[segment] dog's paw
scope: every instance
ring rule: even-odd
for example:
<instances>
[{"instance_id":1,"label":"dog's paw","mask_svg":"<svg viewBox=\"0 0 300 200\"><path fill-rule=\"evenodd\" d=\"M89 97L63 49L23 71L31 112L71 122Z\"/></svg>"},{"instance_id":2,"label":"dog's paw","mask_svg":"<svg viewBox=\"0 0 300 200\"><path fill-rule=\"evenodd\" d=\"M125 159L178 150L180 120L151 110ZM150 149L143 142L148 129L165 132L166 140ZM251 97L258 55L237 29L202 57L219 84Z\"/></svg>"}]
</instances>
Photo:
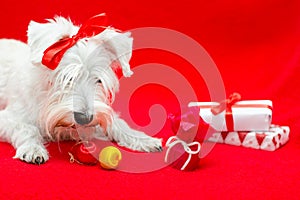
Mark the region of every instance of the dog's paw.
<instances>
[{"instance_id":1,"label":"dog's paw","mask_svg":"<svg viewBox=\"0 0 300 200\"><path fill-rule=\"evenodd\" d=\"M162 144L162 139L150 137L147 142L143 144L144 146L144 150L147 152L159 152L163 151Z\"/></svg>"},{"instance_id":2,"label":"dog's paw","mask_svg":"<svg viewBox=\"0 0 300 200\"><path fill-rule=\"evenodd\" d=\"M17 158L25 162L35 164L42 164L46 162L49 158L48 153L44 146L45 145L33 144L26 144L22 145L17 149L16 154L13 158Z\"/></svg>"},{"instance_id":3,"label":"dog's paw","mask_svg":"<svg viewBox=\"0 0 300 200\"><path fill-rule=\"evenodd\" d=\"M146 136L148 137L144 138L140 138L135 141L129 145L129 148L134 150L146 152L159 152L163 151L162 144L162 139L151 137ZM124 146L126 146L125 144Z\"/></svg>"}]
</instances>

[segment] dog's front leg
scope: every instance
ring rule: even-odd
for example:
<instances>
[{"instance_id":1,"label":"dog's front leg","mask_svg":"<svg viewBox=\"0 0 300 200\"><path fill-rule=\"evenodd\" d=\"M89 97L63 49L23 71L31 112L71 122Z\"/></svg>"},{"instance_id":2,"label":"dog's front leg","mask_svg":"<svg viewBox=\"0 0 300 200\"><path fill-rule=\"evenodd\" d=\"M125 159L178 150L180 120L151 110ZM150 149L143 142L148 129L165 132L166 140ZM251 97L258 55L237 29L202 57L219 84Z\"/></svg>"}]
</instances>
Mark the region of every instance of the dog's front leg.
<instances>
[{"instance_id":1,"label":"dog's front leg","mask_svg":"<svg viewBox=\"0 0 300 200\"><path fill-rule=\"evenodd\" d=\"M28 123L23 122L17 117L12 117L16 115L9 112L5 110L0 112L0 138L12 144L16 150L16 154L13 158L18 158L23 161L30 163L39 164L43 163L49 159L48 153L43 143L43 139L37 127Z\"/></svg>"},{"instance_id":2,"label":"dog's front leg","mask_svg":"<svg viewBox=\"0 0 300 200\"><path fill-rule=\"evenodd\" d=\"M125 121L115 114L113 117L113 120L110 128L108 128L107 133L110 140L114 140L115 141L121 146L122 146L135 150L149 152L162 151L162 140L157 138L151 137L144 133L140 131L135 130L129 127L129 126Z\"/></svg>"}]
</instances>

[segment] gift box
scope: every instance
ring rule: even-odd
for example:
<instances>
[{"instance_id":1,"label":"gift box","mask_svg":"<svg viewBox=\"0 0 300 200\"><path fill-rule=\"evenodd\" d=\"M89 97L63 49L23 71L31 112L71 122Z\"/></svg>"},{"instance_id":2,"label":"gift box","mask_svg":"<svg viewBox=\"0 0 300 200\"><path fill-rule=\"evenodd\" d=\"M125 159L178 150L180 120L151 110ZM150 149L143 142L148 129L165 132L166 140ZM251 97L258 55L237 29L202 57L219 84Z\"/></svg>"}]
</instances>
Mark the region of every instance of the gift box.
<instances>
[{"instance_id":1,"label":"gift box","mask_svg":"<svg viewBox=\"0 0 300 200\"><path fill-rule=\"evenodd\" d=\"M240 94L234 93L227 99L221 102L193 102L189 103L188 107L197 107L199 110L199 115L203 121L207 123L214 129L221 132L224 131L268 131L270 127L272 119L272 101L268 100L241 100Z\"/></svg>"},{"instance_id":2,"label":"gift box","mask_svg":"<svg viewBox=\"0 0 300 200\"><path fill-rule=\"evenodd\" d=\"M186 171L191 171L197 169L200 160L199 153L201 148L201 144L200 143L196 141L189 143L188 143L177 136L171 136L166 143L167 150L166 151L165 158L165 162L168 163L174 168Z\"/></svg>"},{"instance_id":3,"label":"gift box","mask_svg":"<svg viewBox=\"0 0 300 200\"><path fill-rule=\"evenodd\" d=\"M184 107L181 112L179 111L175 113L169 113L168 115L168 119L170 123L173 134L178 136L180 138L187 143L190 143L194 141L203 142L207 134L210 130L210 126L201 119L199 115L199 109L195 107Z\"/></svg>"},{"instance_id":4,"label":"gift box","mask_svg":"<svg viewBox=\"0 0 300 200\"><path fill-rule=\"evenodd\" d=\"M199 110L195 107L186 107L181 110L175 113L168 113L168 120L170 121L171 129L173 133L171 137L168 138L165 145L167 148L165 156L165 162L169 164L174 168L186 171L190 171L194 170L198 168L200 159L199 154L201 147L201 143L209 130L208 124L204 123L199 116Z\"/></svg>"},{"instance_id":5,"label":"gift box","mask_svg":"<svg viewBox=\"0 0 300 200\"><path fill-rule=\"evenodd\" d=\"M283 126L271 125L268 131L245 131L223 132L219 132L213 133L211 137L208 138L208 141L213 142L222 143L239 146L270 151L273 151L277 149L286 143L289 139L289 134L290 130L288 126Z\"/></svg>"}]
</instances>

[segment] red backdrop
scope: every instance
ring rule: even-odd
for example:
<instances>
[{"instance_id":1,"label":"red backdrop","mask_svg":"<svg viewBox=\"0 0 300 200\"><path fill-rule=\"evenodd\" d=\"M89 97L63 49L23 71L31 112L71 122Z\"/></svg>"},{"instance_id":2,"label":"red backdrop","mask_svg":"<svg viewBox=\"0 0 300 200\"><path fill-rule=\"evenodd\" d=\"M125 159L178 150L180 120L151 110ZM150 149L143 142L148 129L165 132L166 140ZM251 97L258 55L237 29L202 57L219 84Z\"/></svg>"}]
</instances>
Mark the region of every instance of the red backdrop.
<instances>
[{"instance_id":1,"label":"red backdrop","mask_svg":"<svg viewBox=\"0 0 300 200\"><path fill-rule=\"evenodd\" d=\"M41 197L44 192L50 197L66 196L82 198L94 197L93 191L101 198L106 195L119 199L124 198L138 198L179 197L192 198L205 196L231 198L236 197L248 199L262 197L283 198L287 195L292 198L297 192L300 163L296 160L299 155L300 108L298 104L300 97L299 81L300 69L300 2L296 0L250 1L191 1L163 1L159 0L145 1L74 0L70 1L64 0L41 1L33 0L29 1L11 1L1 5L0 38L13 38L26 41L26 29L30 20L41 22L56 15L70 17L75 24L79 24L93 15L106 11L111 25L124 31L140 27L162 27L178 31L190 37L203 46L215 62L222 77L227 95L233 92L239 92L244 99L269 99L273 101L273 123L291 126L291 141L283 148L275 152L266 152L222 145L218 145L202 162L202 168L193 173L185 173L168 168L157 172L135 175L118 172L105 172L81 166L69 166L67 155L57 151L57 146L53 144L49 147L53 160L40 168L10 159L14 153L12 147L4 143L0 143L0 165L2 177L0 190L9 197L28 197L32 196ZM156 85L146 86L134 94L130 105L131 113L137 124L143 126L149 121L147 113L150 104L159 103L171 111L177 106L175 98L167 89ZM198 102L211 100L202 80L197 81L197 77L183 69L191 66L183 59L170 53L152 50L151 53L134 52L131 64L133 68L145 63L162 63L174 68L185 75L196 92ZM80 181L86 175L96 177ZM40 179L46 186L38 185ZM41 178L50 174L52 178ZM57 159L55 154L59 154L61 159ZM60 176L62 170L66 175ZM22 187L29 188L28 192ZM64 191L64 187L70 191Z\"/></svg>"}]
</instances>

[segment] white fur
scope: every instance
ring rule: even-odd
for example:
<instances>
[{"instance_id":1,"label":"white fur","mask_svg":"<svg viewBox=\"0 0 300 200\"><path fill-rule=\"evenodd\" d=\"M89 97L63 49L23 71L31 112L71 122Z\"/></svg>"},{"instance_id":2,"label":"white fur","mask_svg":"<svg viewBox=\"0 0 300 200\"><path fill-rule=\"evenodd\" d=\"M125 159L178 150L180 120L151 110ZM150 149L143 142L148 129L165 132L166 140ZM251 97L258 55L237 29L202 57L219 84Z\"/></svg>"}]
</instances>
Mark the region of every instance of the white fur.
<instances>
[{"instance_id":1,"label":"white fur","mask_svg":"<svg viewBox=\"0 0 300 200\"><path fill-rule=\"evenodd\" d=\"M132 75L129 64L132 50L132 39L129 33L120 33L109 27L101 33L90 38L81 39L65 53L59 65L55 70L51 70L41 64L43 53L47 48L60 39L71 36L77 33L79 27L73 25L71 21L61 17L57 17L42 24L31 21L28 28L28 45L19 41L6 39L0 39L0 138L12 144L16 150L15 157L30 163L40 164L49 159L44 143L50 140L74 139L105 136L110 140L114 140L120 145L131 149L149 152L161 150L161 140L132 129L113 111L111 104L119 87L119 81L114 71L116 66L121 67L124 76L128 77ZM83 113L87 116L93 115L93 120L87 124L82 125L78 124L74 117L75 112ZM96 83L99 79L103 83Z\"/></svg>"}]
</instances>

